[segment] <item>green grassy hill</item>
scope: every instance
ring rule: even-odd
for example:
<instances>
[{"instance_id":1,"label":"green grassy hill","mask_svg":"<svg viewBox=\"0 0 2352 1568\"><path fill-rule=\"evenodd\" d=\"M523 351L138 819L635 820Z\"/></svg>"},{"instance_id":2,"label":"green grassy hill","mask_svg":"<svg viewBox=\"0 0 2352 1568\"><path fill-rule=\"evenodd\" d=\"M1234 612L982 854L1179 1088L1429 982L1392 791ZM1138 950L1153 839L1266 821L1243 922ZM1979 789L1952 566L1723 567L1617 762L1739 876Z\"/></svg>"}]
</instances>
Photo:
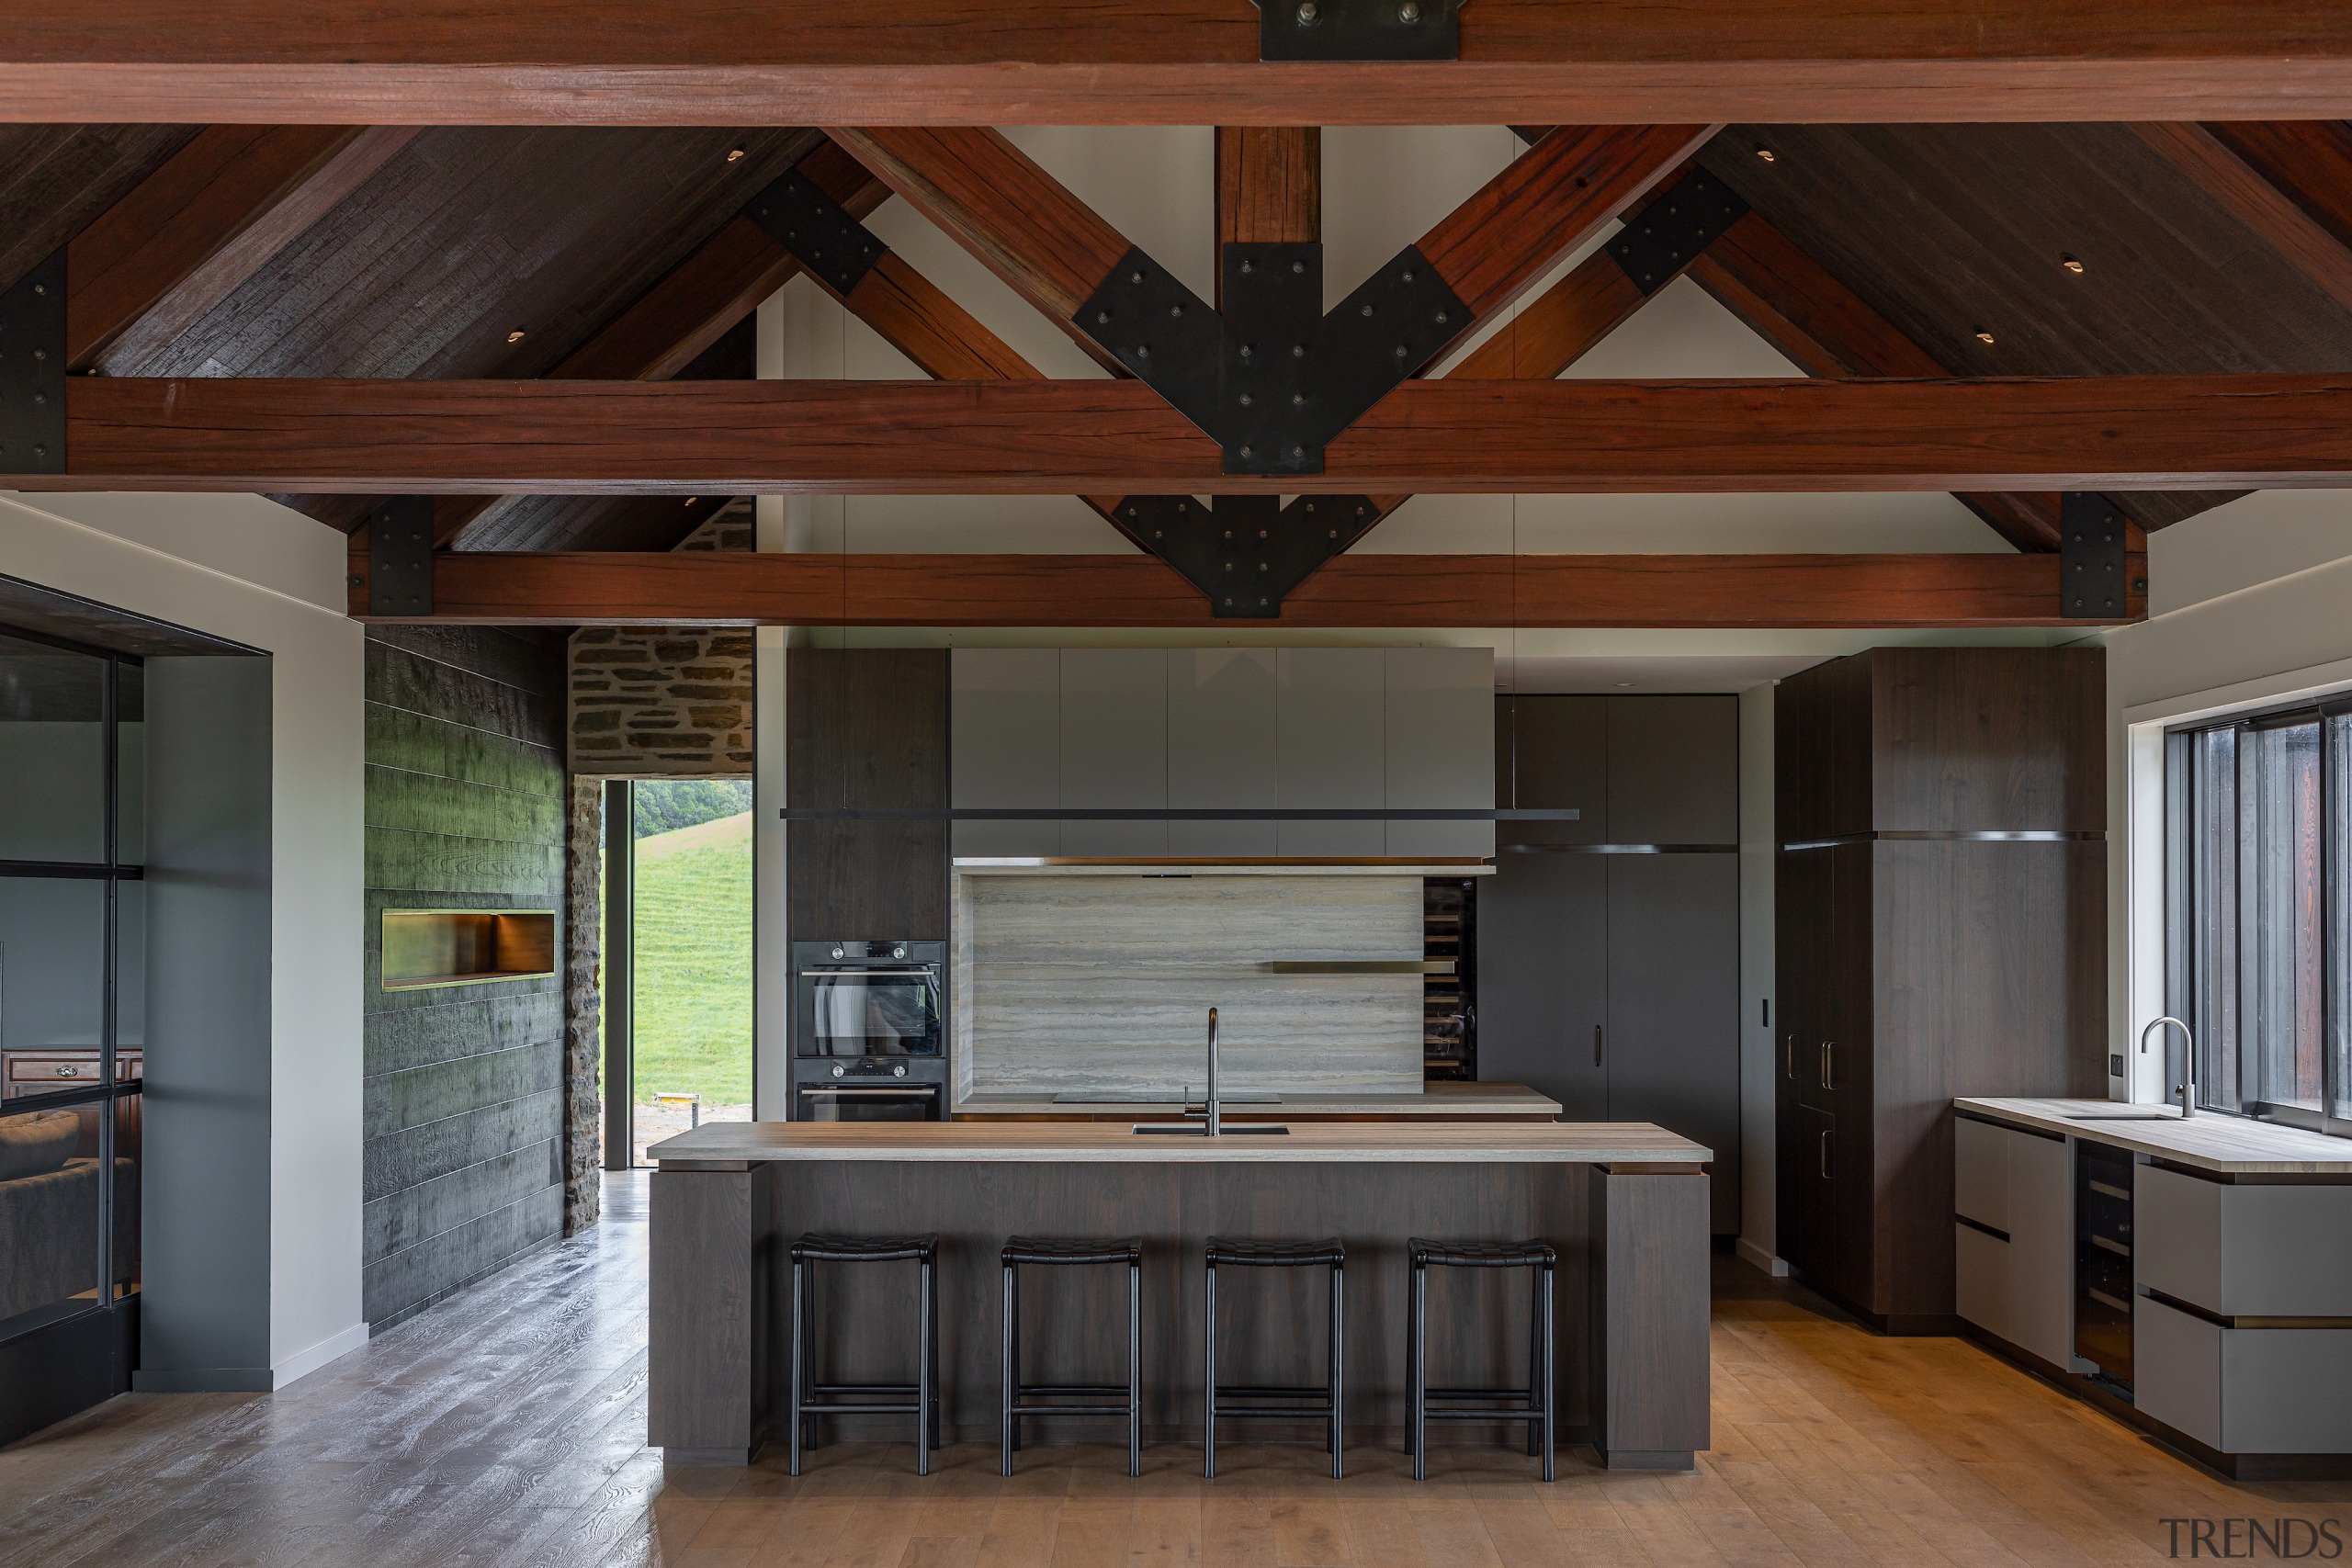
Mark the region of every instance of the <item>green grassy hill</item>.
<instances>
[{"instance_id":1,"label":"green grassy hill","mask_svg":"<svg viewBox=\"0 0 2352 1568\"><path fill-rule=\"evenodd\" d=\"M752 818L747 811L641 839L637 842L636 1091L640 1102L659 1092L701 1092L707 1106L750 1102L752 1027Z\"/></svg>"}]
</instances>

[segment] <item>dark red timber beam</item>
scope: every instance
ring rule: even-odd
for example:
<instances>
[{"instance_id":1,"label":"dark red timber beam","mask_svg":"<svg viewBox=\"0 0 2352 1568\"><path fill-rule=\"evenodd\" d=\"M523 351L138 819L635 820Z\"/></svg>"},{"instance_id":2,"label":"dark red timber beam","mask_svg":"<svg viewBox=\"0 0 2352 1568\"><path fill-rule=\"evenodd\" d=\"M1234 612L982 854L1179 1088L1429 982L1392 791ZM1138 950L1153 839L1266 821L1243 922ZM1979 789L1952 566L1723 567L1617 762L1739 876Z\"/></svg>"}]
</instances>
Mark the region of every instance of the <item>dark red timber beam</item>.
<instances>
[{"instance_id":1,"label":"dark red timber beam","mask_svg":"<svg viewBox=\"0 0 2352 1568\"><path fill-rule=\"evenodd\" d=\"M64 470L13 477L17 488L391 493L1058 493L1201 492L1278 494L2339 487L2352 482L2352 375L2302 373L2031 379L1628 381L1406 380L1331 444L1321 474L1235 475L1223 471L1218 446L1147 387L1134 381L842 382L428 381L74 378L67 382Z\"/></svg>"},{"instance_id":2,"label":"dark red timber beam","mask_svg":"<svg viewBox=\"0 0 2352 1568\"><path fill-rule=\"evenodd\" d=\"M2314 118L2352 117L2352 20L2336 0L1478 0L1459 8L1459 41L1434 60L1261 59L1286 8L1267 20L1249 0L1110 0L1080 7L1037 0L917 0L884 6L770 0L751 10L732 0L426 0L393 6L322 6L304 0L14 0L0 37L0 113L18 121L214 121L227 114L260 122L760 124L1343 124L1568 123ZM1452 1L1429 0L1432 22L1453 17Z\"/></svg>"},{"instance_id":3,"label":"dark red timber beam","mask_svg":"<svg viewBox=\"0 0 2352 1568\"><path fill-rule=\"evenodd\" d=\"M2045 554L1454 556L1353 554L1330 561L1285 597L1277 624L1310 627L1923 627L2083 626L2101 623L2059 615L2060 558ZM499 554L451 553L435 558L433 620L492 624L747 624L880 626L1206 627L1218 624L1203 596L1159 562L1144 555ZM2125 619L2144 616L2144 592L2132 593ZM2128 558L2134 580L2144 577L2144 557Z\"/></svg>"}]
</instances>

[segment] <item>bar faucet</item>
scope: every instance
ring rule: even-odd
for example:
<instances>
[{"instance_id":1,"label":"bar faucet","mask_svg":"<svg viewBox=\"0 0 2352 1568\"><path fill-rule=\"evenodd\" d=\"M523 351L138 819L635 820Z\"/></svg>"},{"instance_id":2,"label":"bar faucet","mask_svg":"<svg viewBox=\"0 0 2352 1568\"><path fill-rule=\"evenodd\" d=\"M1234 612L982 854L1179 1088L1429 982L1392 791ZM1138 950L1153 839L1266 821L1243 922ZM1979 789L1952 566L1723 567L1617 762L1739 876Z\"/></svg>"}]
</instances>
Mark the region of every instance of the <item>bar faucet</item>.
<instances>
[{"instance_id":1,"label":"bar faucet","mask_svg":"<svg viewBox=\"0 0 2352 1568\"><path fill-rule=\"evenodd\" d=\"M1208 1010L1205 1128L1206 1135L1213 1138L1222 1136L1221 1108L1218 1086L1219 1031L1217 1009L1212 1008Z\"/></svg>"},{"instance_id":2,"label":"bar faucet","mask_svg":"<svg viewBox=\"0 0 2352 1568\"><path fill-rule=\"evenodd\" d=\"M2179 1018L2165 1014L2150 1021L2141 1032L2139 1045L2142 1055L2147 1052L2149 1034L2167 1024L2178 1029L2184 1038L2184 1081L2179 1087L2183 1118L2188 1119L2195 1114L2195 1042L2189 1026Z\"/></svg>"}]
</instances>

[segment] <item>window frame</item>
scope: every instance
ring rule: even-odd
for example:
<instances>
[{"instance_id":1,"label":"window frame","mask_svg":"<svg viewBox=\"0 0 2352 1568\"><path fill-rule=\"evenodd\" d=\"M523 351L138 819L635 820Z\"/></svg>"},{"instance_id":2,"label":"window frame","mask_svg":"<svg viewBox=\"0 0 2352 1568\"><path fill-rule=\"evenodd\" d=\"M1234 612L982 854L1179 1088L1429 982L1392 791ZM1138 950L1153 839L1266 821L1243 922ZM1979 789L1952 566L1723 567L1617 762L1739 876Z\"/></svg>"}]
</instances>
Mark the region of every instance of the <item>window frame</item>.
<instances>
[{"instance_id":1,"label":"window frame","mask_svg":"<svg viewBox=\"0 0 2352 1568\"><path fill-rule=\"evenodd\" d=\"M2198 1113L2239 1116L2352 1139L2352 1119L2335 1113L2352 1104L2352 1053L2338 1048L2337 1031L2352 1021L2340 1016L2352 989L2352 931L2339 906L2352 873L2352 818L2342 797L2352 764L2352 736L2338 737L2339 720L2352 719L2352 693L2337 693L2165 728L2165 975L2166 1012L2195 1024L2205 1009L2199 991L2213 912L2199 906L2198 818L2203 803L2192 753L2199 736L2232 731L2241 739L2267 730L2316 722L2319 747L2317 900L2321 921L2318 990L2320 1072L2319 1110L2262 1099L2261 1044L2243 1024L2246 1002L2238 987L2234 1078L2240 1089L2238 1106L2212 1103L2206 1098L2219 1076L2218 1041L2198 1041ZM2242 949L2241 872L2230 878L2229 917ZM2168 1031L2165 1100L2174 1100Z\"/></svg>"},{"instance_id":2,"label":"window frame","mask_svg":"<svg viewBox=\"0 0 2352 1568\"><path fill-rule=\"evenodd\" d=\"M96 1104L105 1107L98 1118L97 1292L89 1305L74 1314L38 1314L38 1319L0 1337L8 1341L50 1328L56 1323L121 1308L137 1300L141 1285L135 1280L117 1294L115 1244L118 1202L116 1158L121 1104L143 1096L143 1055L141 1078L125 1083L117 1077L119 1039L119 970L121 959L119 888L123 882L143 882L143 864L121 863L121 689L123 669L135 667L141 671L143 714L144 658L0 622L0 637L98 660L104 666L101 692L103 824L100 859L94 861L0 860L0 879L99 880L102 884L99 1082L85 1087L0 1100L0 1114L23 1114Z\"/></svg>"}]
</instances>

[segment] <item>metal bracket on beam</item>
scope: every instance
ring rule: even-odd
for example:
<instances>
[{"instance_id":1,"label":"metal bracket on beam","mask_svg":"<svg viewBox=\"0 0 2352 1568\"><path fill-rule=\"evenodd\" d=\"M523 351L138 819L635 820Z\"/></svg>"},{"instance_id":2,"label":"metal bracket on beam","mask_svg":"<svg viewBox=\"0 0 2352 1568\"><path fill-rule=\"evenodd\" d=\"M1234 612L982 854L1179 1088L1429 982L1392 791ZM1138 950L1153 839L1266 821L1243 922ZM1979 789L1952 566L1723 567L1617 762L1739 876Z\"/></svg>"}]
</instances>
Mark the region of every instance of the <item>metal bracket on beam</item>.
<instances>
[{"instance_id":1,"label":"metal bracket on beam","mask_svg":"<svg viewBox=\"0 0 2352 1568\"><path fill-rule=\"evenodd\" d=\"M1459 23L1460 0L1261 0L1261 62L1454 62L1460 59Z\"/></svg>"},{"instance_id":2,"label":"metal bracket on beam","mask_svg":"<svg viewBox=\"0 0 2352 1568\"><path fill-rule=\"evenodd\" d=\"M1226 474L1319 474L1325 447L1398 383L1419 371L1468 325L1470 312L1416 248L1408 246L1327 315L1322 311L1323 251L1319 243L1227 243L1221 248L1225 308L1222 316L1140 249L1131 249L1080 309L1072 322L1220 445Z\"/></svg>"},{"instance_id":3,"label":"metal bracket on beam","mask_svg":"<svg viewBox=\"0 0 2352 1568\"><path fill-rule=\"evenodd\" d=\"M1283 507L1272 496L1223 496L1210 503L1188 495L1126 496L1119 504L1115 522L1136 544L1170 565L1208 597L1216 619L1279 619L1283 597L1330 559L1342 553L1379 519L1376 510L1365 496L1301 496Z\"/></svg>"},{"instance_id":4,"label":"metal bracket on beam","mask_svg":"<svg viewBox=\"0 0 2352 1568\"><path fill-rule=\"evenodd\" d=\"M1677 277L1710 244L1751 210L1747 203L1712 175L1702 170L1691 173L1627 221L1605 248L1644 296L1652 295Z\"/></svg>"},{"instance_id":5,"label":"metal bracket on beam","mask_svg":"<svg viewBox=\"0 0 2352 1568\"><path fill-rule=\"evenodd\" d=\"M847 296L888 250L886 244L808 178L789 170L764 188L744 209L745 215L768 232L808 270L839 295Z\"/></svg>"},{"instance_id":6,"label":"metal bracket on beam","mask_svg":"<svg viewBox=\"0 0 2352 1568\"><path fill-rule=\"evenodd\" d=\"M0 473L23 475L62 473L65 469L66 280L66 252L62 248L0 296Z\"/></svg>"},{"instance_id":7,"label":"metal bracket on beam","mask_svg":"<svg viewBox=\"0 0 2352 1568\"><path fill-rule=\"evenodd\" d=\"M2061 613L2068 619L2120 620L2128 616L2127 531L2125 515L2106 496L2091 492L2065 492L2061 499Z\"/></svg>"},{"instance_id":8,"label":"metal bracket on beam","mask_svg":"<svg viewBox=\"0 0 2352 1568\"><path fill-rule=\"evenodd\" d=\"M434 525L432 498L426 494L391 497L368 514L368 613L372 617L430 617L434 609Z\"/></svg>"}]
</instances>

